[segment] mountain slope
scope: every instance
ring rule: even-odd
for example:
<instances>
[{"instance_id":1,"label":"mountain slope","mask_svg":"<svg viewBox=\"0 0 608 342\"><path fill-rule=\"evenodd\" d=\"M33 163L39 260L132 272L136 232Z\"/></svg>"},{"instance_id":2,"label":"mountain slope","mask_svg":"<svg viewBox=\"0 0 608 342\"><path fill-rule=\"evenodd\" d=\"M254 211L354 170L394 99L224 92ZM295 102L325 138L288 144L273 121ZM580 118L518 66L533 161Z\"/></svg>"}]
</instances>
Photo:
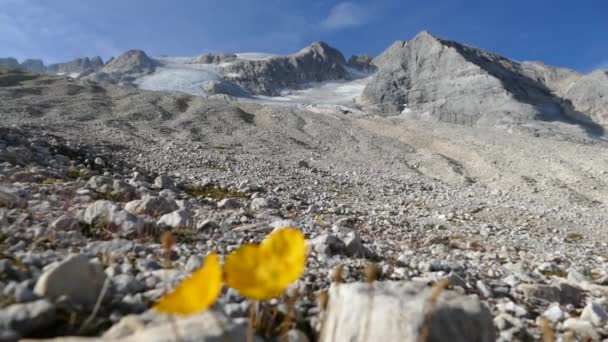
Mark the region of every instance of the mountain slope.
<instances>
[{"instance_id":1,"label":"mountain slope","mask_svg":"<svg viewBox=\"0 0 608 342\"><path fill-rule=\"evenodd\" d=\"M400 114L440 121L473 126L501 126L529 122L533 120L560 121L581 124L594 133L602 133L603 129L594 121L597 116L583 112L566 97L561 97L558 90L571 78L579 77L576 73L557 69L542 68L534 65L517 63L498 55L451 41L438 38L426 32L422 32L409 42L397 41L373 61L379 70L366 87L357 102L368 111L387 116ZM597 91L608 92L608 82L605 87ZM554 73L547 76L549 70Z\"/></svg>"}]
</instances>

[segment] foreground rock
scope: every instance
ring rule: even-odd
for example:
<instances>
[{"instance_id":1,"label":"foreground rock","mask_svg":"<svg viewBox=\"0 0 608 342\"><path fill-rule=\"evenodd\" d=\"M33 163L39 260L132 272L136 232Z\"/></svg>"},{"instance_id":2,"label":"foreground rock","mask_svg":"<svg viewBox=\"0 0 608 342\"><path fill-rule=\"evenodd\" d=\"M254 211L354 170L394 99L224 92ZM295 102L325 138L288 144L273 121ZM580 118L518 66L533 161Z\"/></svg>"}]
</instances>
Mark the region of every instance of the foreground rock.
<instances>
[{"instance_id":1,"label":"foreground rock","mask_svg":"<svg viewBox=\"0 0 608 342\"><path fill-rule=\"evenodd\" d=\"M134 316L128 316L114 326L100 338L66 337L44 340L42 341L67 342L107 342L111 341L130 342L168 342L177 340L184 341L210 342L233 341L246 341L247 324L236 324L227 320L223 315L217 312L205 312L205 313L182 317L175 317L171 320L166 316L154 316L151 320ZM256 337L255 341L262 341Z\"/></svg>"},{"instance_id":2,"label":"foreground rock","mask_svg":"<svg viewBox=\"0 0 608 342\"><path fill-rule=\"evenodd\" d=\"M39 333L46 328L52 326L56 319L57 311L54 305L47 300L39 300L25 304L16 304L0 309L0 331L6 335L7 340L17 339L21 336L26 336L32 333ZM0 334L0 339L4 336Z\"/></svg>"},{"instance_id":3,"label":"foreground rock","mask_svg":"<svg viewBox=\"0 0 608 342\"><path fill-rule=\"evenodd\" d=\"M405 114L409 116L472 126L497 126L528 122L534 120L576 122L597 133L603 133L601 125L606 123L606 95L608 91L608 77L605 72L597 72L583 77L571 71L535 65L518 63L492 53L434 36L423 31L410 41L397 41L373 61L379 71L367 85L358 100L367 110L383 115ZM545 76L552 70L552 77Z\"/></svg>"},{"instance_id":4,"label":"foreground rock","mask_svg":"<svg viewBox=\"0 0 608 342\"><path fill-rule=\"evenodd\" d=\"M75 303L82 306L87 309L92 309L100 296L106 277L102 267L98 264L90 262L86 256L82 255L74 255L43 273L38 280L34 289L35 294L52 299L56 299L62 296L66 296Z\"/></svg>"},{"instance_id":5,"label":"foreground rock","mask_svg":"<svg viewBox=\"0 0 608 342\"><path fill-rule=\"evenodd\" d=\"M425 316L429 307L433 290L424 284L397 282L374 282L372 291L367 283L356 283L333 285L329 291L329 300L323 335L329 340L338 341L356 341L366 335L368 341L419 341L426 328L428 332L428 341L459 341L494 341L496 337L491 312L482 302L473 297L466 297L450 291L441 292L432 312L430 320L426 321ZM334 340L329 334L335 334Z\"/></svg>"}]
</instances>

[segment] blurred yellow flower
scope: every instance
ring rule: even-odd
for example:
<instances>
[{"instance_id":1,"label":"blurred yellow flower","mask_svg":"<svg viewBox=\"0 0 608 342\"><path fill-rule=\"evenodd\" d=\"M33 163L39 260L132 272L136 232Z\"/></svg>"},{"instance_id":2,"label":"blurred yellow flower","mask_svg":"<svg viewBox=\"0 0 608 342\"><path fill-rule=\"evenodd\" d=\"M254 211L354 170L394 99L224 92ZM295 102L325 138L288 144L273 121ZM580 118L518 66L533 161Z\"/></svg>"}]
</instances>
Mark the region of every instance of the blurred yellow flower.
<instances>
[{"instance_id":1,"label":"blurred yellow flower","mask_svg":"<svg viewBox=\"0 0 608 342\"><path fill-rule=\"evenodd\" d=\"M221 291L222 285L222 272L216 252L212 252L206 258L202 266L189 277L182 282L178 286L173 292L166 295L154 306L154 309L160 312L185 315L195 313L206 310L215 302Z\"/></svg>"},{"instance_id":2,"label":"blurred yellow flower","mask_svg":"<svg viewBox=\"0 0 608 342\"><path fill-rule=\"evenodd\" d=\"M225 284L237 290L245 297L258 300L267 300L279 296L288 286L299 278L304 271L306 260L306 241L301 231L295 228L285 227L270 234L259 244L245 244L226 258L224 268Z\"/></svg>"}]
</instances>

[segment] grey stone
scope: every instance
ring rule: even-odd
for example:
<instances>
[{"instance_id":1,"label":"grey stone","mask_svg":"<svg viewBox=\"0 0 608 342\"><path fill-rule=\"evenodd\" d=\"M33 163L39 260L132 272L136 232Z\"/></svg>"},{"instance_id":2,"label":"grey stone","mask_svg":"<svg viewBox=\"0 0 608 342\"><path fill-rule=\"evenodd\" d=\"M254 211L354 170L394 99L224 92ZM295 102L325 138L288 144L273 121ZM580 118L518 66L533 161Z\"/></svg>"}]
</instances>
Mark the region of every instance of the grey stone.
<instances>
[{"instance_id":1,"label":"grey stone","mask_svg":"<svg viewBox=\"0 0 608 342\"><path fill-rule=\"evenodd\" d=\"M192 215L190 211L185 209L180 209L164 215L158 220L157 224L162 227L162 226L166 226L174 228L188 228L192 226Z\"/></svg>"},{"instance_id":2,"label":"grey stone","mask_svg":"<svg viewBox=\"0 0 608 342\"><path fill-rule=\"evenodd\" d=\"M114 180L112 178L104 176L93 176L87 181L86 186L87 187L98 192L107 193L105 192L110 192L112 189L113 184Z\"/></svg>"},{"instance_id":3,"label":"grey stone","mask_svg":"<svg viewBox=\"0 0 608 342\"><path fill-rule=\"evenodd\" d=\"M179 209L175 201L166 197L146 196L140 200L136 200L129 202L125 204L125 210L126 210L133 214L139 215L143 214L153 216L161 216L169 213Z\"/></svg>"},{"instance_id":4,"label":"grey stone","mask_svg":"<svg viewBox=\"0 0 608 342\"><path fill-rule=\"evenodd\" d=\"M559 304L560 303L552 303L542 314L542 316L551 321L555 323L563 319L564 315L564 313Z\"/></svg>"},{"instance_id":5,"label":"grey stone","mask_svg":"<svg viewBox=\"0 0 608 342\"><path fill-rule=\"evenodd\" d=\"M186 263L184 267L185 271L190 273L195 271L196 270L201 267L203 261L203 257L199 255L195 255L193 254L188 258Z\"/></svg>"},{"instance_id":6,"label":"grey stone","mask_svg":"<svg viewBox=\"0 0 608 342\"><path fill-rule=\"evenodd\" d=\"M350 231L342 240L345 245L344 250L347 255L353 257L364 257L367 255L366 250L363 245L358 233L355 231Z\"/></svg>"},{"instance_id":7,"label":"grey stone","mask_svg":"<svg viewBox=\"0 0 608 342\"><path fill-rule=\"evenodd\" d=\"M482 297L489 298L493 297L493 293L491 288L482 280L478 280L476 283L476 286L480 293Z\"/></svg>"},{"instance_id":8,"label":"grey stone","mask_svg":"<svg viewBox=\"0 0 608 342\"><path fill-rule=\"evenodd\" d=\"M42 299L37 301L23 304L14 304L0 310L0 330L12 330L16 332L20 335L25 336L36 332L41 333L47 328L53 325L57 317L57 312L56 307L46 299Z\"/></svg>"},{"instance_id":9,"label":"grey stone","mask_svg":"<svg viewBox=\"0 0 608 342\"><path fill-rule=\"evenodd\" d=\"M205 220L199 221L196 225L196 229L199 230L205 230L219 228L220 226L218 223L213 220L209 219L207 219Z\"/></svg>"},{"instance_id":10,"label":"grey stone","mask_svg":"<svg viewBox=\"0 0 608 342\"><path fill-rule=\"evenodd\" d=\"M66 231L80 231L81 227L79 221L74 218L70 216L64 214L57 219L51 223L50 227L55 230Z\"/></svg>"},{"instance_id":11,"label":"grey stone","mask_svg":"<svg viewBox=\"0 0 608 342\"><path fill-rule=\"evenodd\" d=\"M140 292L144 290L145 288L144 284L133 276L129 274L120 274L112 277L112 282L115 290L119 293L124 294Z\"/></svg>"},{"instance_id":12,"label":"grey stone","mask_svg":"<svg viewBox=\"0 0 608 342\"><path fill-rule=\"evenodd\" d=\"M591 322L584 320L574 318L570 318L565 320L562 327L566 330L575 332L582 336L588 337L594 340L599 340L600 336L596 329Z\"/></svg>"},{"instance_id":13,"label":"grey stone","mask_svg":"<svg viewBox=\"0 0 608 342\"><path fill-rule=\"evenodd\" d=\"M260 198L257 198L253 199L250 205L250 209L253 211L259 211L259 210L268 208L270 205L268 201L264 198L258 197Z\"/></svg>"},{"instance_id":14,"label":"grey stone","mask_svg":"<svg viewBox=\"0 0 608 342\"><path fill-rule=\"evenodd\" d=\"M99 296L103 287L106 277L102 266L98 264L90 262L86 256L79 254L70 257L44 272L37 281L33 292L40 296L55 299L61 296L67 296L76 303L82 305L86 308L92 308Z\"/></svg>"},{"instance_id":15,"label":"grey stone","mask_svg":"<svg viewBox=\"0 0 608 342\"><path fill-rule=\"evenodd\" d=\"M185 342L203 341L210 342L220 342L225 340L236 341L246 341L246 324L236 324L228 320L225 316L218 312L207 311L202 313L185 316L176 316L170 321L168 317L160 315L155 316L150 319L141 319L131 316L127 316L100 339L86 339L90 342L100 342L109 340L113 340L123 342L167 342L175 340L175 330L180 332L181 339ZM255 342L261 341L261 339L254 337Z\"/></svg>"},{"instance_id":16,"label":"grey stone","mask_svg":"<svg viewBox=\"0 0 608 342\"><path fill-rule=\"evenodd\" d=\"M282 339L286 342L309 342L309 338L301 330L295 329L290 329Z\"/></svg>"},{"instance_id":17,"label":"grey stone","mask_svg":"<svg viewBox=\"0 0 608 342\"><path fill-rule=\"evenodd\" d=\"M109 201L99 200L87 206L82 216L82 221L89 225L100 226L107 226L109 231L114 231L122 236L128 236L135 233L142 233L145 229L145 222L138 217L131 214L125 210L119 209L116 205Z\"/></svg>"},{"instance_id":18,"label":"grey stone","mask_svg":"<svg viewBox=\"0 0 608 342\"><path fill-rule=\"evenodd\" d=\"M604 326L608 320L608 313L607 313L603 302L595 301L590 301L585 307L579 319L591 322L594 326L599 327Z\"/></svg>"},{"instance_id":19,"label":"grey stone","mask_svg":"<svg viewBox=\"0 0 608 342\"><path fill-rule=\"evenodd\" d=\"M101 167L105 167L106 165L106 164L103 158L99 157L96 157L94 161L95 164Z\"/></svg>"},{"instance_id":20,"label":"grey stone","mask_svg":"<svg viewBox=\"0 0 608 342\"><path fill-rule=\"evenodd\" d=\"M329 255L341 253L344 250L345 246L344 242L334 235L328 234L323 234L307 241L307 243L315 252Z\"/></svg>"},{"instance_id":21,"label":"grey stone","mask_svg":"<svg viewBox=\"0 0 608 342\"><path fill-rule=\"evenodd\" d=\"M84 250L85 251L93 255L102 254L113 254L117 256L126 254L128 252L132 251L135 246L135 244L131 241L123 239L115 239L107 241L93 241L88 243Z\"/></svg>"},{"instance_id":22,"label":"grey stone","mask_svg":"<svg viewBox=\"0 0 608 342\"><path fill-rule=\"evenodd\" d=\"M329 301L324 328L323 337L335 336L335 341L356 341L366 335L368 341L417 341L425 323L425 311L432 289L422 284L409 282L374 282L373 294L369 293L370 285L365 283L332 284L329 293ZM495 335L492 315L489 309L477 299L459 295L451 291L445 291L440 294L428 325L428 341L495 341ZM368 302L373 299L373 305Z\"/></svg>"},{"instance_id":23,"label":"grey stone","mask_svg":"<svg viewBox=\"0 0 608 342\"><path fill-rule=\"evenodd\" d=\"M241 207L241 204L239 200L231 198L221 200L217 205L219 209L237 209Z\"/></svg>"},{"instance_id":24,"label":"grey stone","mask_svg":"<svg viewBox=\"0 0 608 342\"><path fill-rule=\"evenodd\" d=\"M0 208L3 207L11 209L14 208L24 208L27 206L27 202L7 189L0 186Z\"/></svg>"},{"instance_id":25,"label":"grey stone","mask_svg":"<svg viewBox=\"0 0 608 342\"><path fill-rule=\"evenodd\" d=\"M154 184L155 187L161 189L171 189L175 188L175 183L174 183L172 178L168 176L164 175L160 175L155 179Z\"/></svg>"},{"instance_id":26,"label":"grey stone","mask_svg":"<svg viewBox=\"0 0 608 342\"><path fill-rule=\"evenodd\" d=\"M563 305L568 304L579 305L584 297L584 294L582 289L561 282L559 285L527 284L522 284L517 287L518 290L522 292L524 296L527 300L534 299L539 299L548 302L558 302Z\"/></svg>"}]
</instances>

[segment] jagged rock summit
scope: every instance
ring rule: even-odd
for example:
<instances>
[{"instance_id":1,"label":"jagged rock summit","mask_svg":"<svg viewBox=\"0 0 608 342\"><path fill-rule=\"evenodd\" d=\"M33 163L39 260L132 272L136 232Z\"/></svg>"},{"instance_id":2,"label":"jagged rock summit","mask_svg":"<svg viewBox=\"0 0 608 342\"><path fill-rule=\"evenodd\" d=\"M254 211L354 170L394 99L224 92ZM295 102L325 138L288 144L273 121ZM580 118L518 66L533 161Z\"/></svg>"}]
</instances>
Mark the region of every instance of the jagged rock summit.
<instances>
[{"instance_id":1,"label":"jagged rock summit","mask_svg":"<svg viewBox=\"0 0 608 342\"><path fill-rule=\"evenodd\" d=\"M420 33L411 41L397 41L373 61L379 71L366 86L358 100L359 104L368 111L382 115L405 114L421 118L466 125L499 126L536 120L573 122L578 123L593 131L602 131L598 123L605 123L606 113L600 109L604 100L600 94L608 94L608 81L600 74L583 76L571 70L555 68L533 63L519 63L486 51L436 37L425 31ZM587 85L589 77L597 84L595 95L582 95L583 91L575 92L570 88L579 83Z\"/></svg>"},{"instance_id":2,"label":"jagged rock summit","mask_svg":"<svg viewBox=\"0 0 608 342\"><path fill-rule=\"evenodd\" d=\"M151 59L144 51L134 49L126 52L117 58L113 59L98 71L88 76L87 79L96 81L130 85L136 78L153 72L158 63Z\"/></svg>"},{"instance_id":3,"label":"jagged rock summit","mask_svg":"<svg viewBox=\"0 0 608 342\"><path fill-rule=\"evenodd\" d=\"M344 80L349 78L349 73L346 67L346 61L341 52L323 42L318 41L290 56L280 56L259 60L239 60L225 67L223 72L229 80L251 93L265 95L279 95L284 88L297 88L312 82L320 82L330 80Z\"/></svg>"},{"instance_id":4,"label":"jagged rock summit","mask_svg":"<svg viewBox=\"0 0 608 342\"><path fill-rule=\"evenodd\" d=\"M46 66L42 60L38 59L26 59L20 64L17 59L11 57L7 58L0 58L0 66L22 69L36 73L65 74L75 77L82 76L96 71L102 68L104 64L103 60L98 56L91 58L86 57L82 58L78 58L69 62L51 64Z\"/></svg>"}]
</instances>

